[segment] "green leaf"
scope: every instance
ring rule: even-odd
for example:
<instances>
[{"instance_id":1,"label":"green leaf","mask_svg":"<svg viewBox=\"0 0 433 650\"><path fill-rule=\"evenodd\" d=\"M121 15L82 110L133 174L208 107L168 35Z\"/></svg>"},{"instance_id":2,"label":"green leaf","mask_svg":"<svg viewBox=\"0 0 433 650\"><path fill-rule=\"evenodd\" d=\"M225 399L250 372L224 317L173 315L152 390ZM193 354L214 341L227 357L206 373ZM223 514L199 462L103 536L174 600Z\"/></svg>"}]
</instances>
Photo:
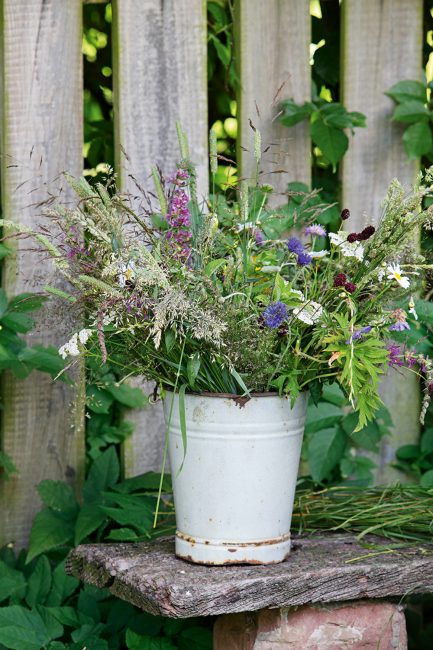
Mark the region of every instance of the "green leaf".
<instances>
[{"instance_id":1,"label":"green leaf","mask_svg":"<svg viewBox=\"0 0 433 650\"><path fill-rule=\"evenodd\" d=\"M281 123L287 127L291 127L308 118L315 109L315 105L310 102L306 102L302 105L296 104L291 98L282 102L281 106L283 113L280 119Z\"/></svg>"},{"instance_id":2,"label":"green leaf","mask_svg":"<svg viewBox=\"0 0 433 650\"><path fill-rule=\"evenodd\" d=\"M27 559L27 563L40 554L62 545L72 545L74 531L73 524L60 515L49 509L44 509L38 513L33 521L30 537L29 548Z\"/></svg>"},{"instance_id":3,"label":"green leaf","mask_svg":"<svg viewBox=\"0 0 433 650\"><path fill-rule=\"evenodd\" d=\"M410 100L401 104L396 107L392 117L392 121L397 121L405 123L410 123L417 122L421 120L428 121L430 114L424 103L416 100Z\"/></svg>"},{"instance_id":4,"label":"green leaf","mask_svg":"<svg viewBox=\"0 0 433 650\"><path fill-rule=\"evenodd\" d=\"M9 305L8 309L11 311L22 312L32 312L36 311L41 308L46 300L46 297L31 293L23 293L16 296L9 301Z\"/></svg>"},{"instance_id":5,"label":"green leaf","mask_svg":"<svg viewBox=\"0 0 433 650\"><path fill-rule=\"evenodd\" d=\"M329 160L335 170L337 164L348 148L348 138L342 130L333 126L329 126L320 118L311 124L310 129L312 140L320 149L325 157Z\"/></svg>"},{"instance_id":6,"label":"green leaf","mask_svg":"<svg viewBox=\"0 0 433 650\"><path fill-rule=\"evenodd\" d=\"M148 472L143 474L126 479L111 488L119 492L128 493L138 490L158 491L160 479L160 472ZM162 488L163 492L169 492L172 490L171 477L168 473L164 475Z\"/></svg>"},{"instance_id":7,"label":"green leaf","mask_svg":"<svg viewBox=\"0 0 433 650\"><path fill-rule=\"evenodd\" d=\"M426 89L425 85L418 81L414 80L403 80L393 85L385 94L399 103L403 103L408 101L415 100L424 103L426 102Z\"/></svg>"},{"instance_id":8,"label":"green leaf","mask_svg":"<svg viewBox=\"0 0 433 650\"><path fill-rule=\"evenodd\" d=\"M148 405L148 399L147 397L140 388L130 386L124 383L119 384L110 384L106 385L106 391L108 391L116 401L129 408L142 408Z\"/></svg>"},{"instance_id":9,"label":"green leaf","mask_svg":"<svg viewBox=\"0 0 433 650\"><path fill-rule=\"evenodd\" d=\"M31 608L39 604L43 604L51 588L52 579L51 572L51 568L48 560L45 555L37 560L33 571L28 579L28 586L25 598L27 603Z\"/></svg>"},{"instance_id":10,"label":"green leaf","mask_svg":"<svg viewBox=\"0 0 433 650\"><path fill-rule=\"evenodd\" d=\"M0 560L0 603L5 600L11 597L15 597L21 600L24 596L27 584L23 574L9 566L4 561Z\"/></svg>"},{"instance_id":11,"label":"green leaf","mask_svg":"<svg viewBox=\"0 0 433 650\"><path fill-rule=\"evenodd\" d=\"M47 479L40 482L37 487L38 492L41 499L45 505L56 511L61 512L73 517L77 513L78 505L72 487L65 482Z\"/></svg>"},{"instance_id":12,"label":"green leaf","mask_svg":"<svg viewBox=\"0 0 433 650\"><path fill-rule=\"evenodd\" d=\"M128 629L126 633L126 645L129 650L176 650L176 646L168 639L152 637L147 635L140 635L130 629Z\"/></svg>"},{"instance_id":13,"label":"green leaf","mask_svg":"<svg viewBox=\"0 0 433 650\"><path fill-rule=\"evenodd\" d=\"M91 503L83 505L78 515L75 526L74 544L77 545L84 539L98 528L105 521L106 517L100 506Z\"/></svg>"},{"instance_id":14,"label":"green leaf","mask_svg":"<svg viewBox=\"0 0 433 650\"><path fill-rule=\"evenodd\" d=\"M427 154L433 150L433 141L431 127L428 122L422 121L411 125L406 129L403 135L403 141L405 149L409 159L415 159Z\"/></svg>"},{"instance_id":15,"label":"green leaf","mask_svg":"<svg viewBox=\"0 0 433 650\"><path fill-rule=\"evenodd\" d=\"M6 293L4 289L0 287L0 319L4 315L8 307L8 299Z\"/></svg>"},{"instance_id":16,"label":"green leaf","mask_svg":"<svg viewBox=\"0 0 433 650\"><path fill-rule=\"evenodd\" d=\"M115 449L112 445L95 460L90 469L83 490L83 494L85 502L90 503L100 500L101 492L116 484L118 480L120 471L118 457Z\"/></svg>"},{"instance_id":17,"label":"green leaf","mask_svg":"<svg viewBox=\"0 0 433 650\"><path fill-rule=\"evenodd\" d=\"M308 461L312 476L314 481L319 482L329 475L336 465L340 462L346 447L346 437L339 426L329 429L324 429L314 434L311 439L308 448Z\"/></svg>"},{"instance_id":18,"label":"green leaf","mask_svg":"<svg viewBox=\"0 0 433 650\"><path fill-rule=\"evenodd\" d=\"M430 470L429 470L421 476L420 482L420 486L424 488L429 488L433 487L433 469L432 469Z\"/></svg>"},{"instance_id":19,"label":"green leaf","mask_svg":"<svg viewBox=\"0 0 433 650\"><path fill-rule=\"evenodd\" d=\"M17 473L17 469L12 460L10 456L4 452L0 451L0 476L3 470L4 478L8 479L13 473Z\"/></svg>"},{"instance_id":20,"label":"green leaf","mask_svg":"<svg viewBox=\"0 0 433 650\"><path fill-rule=\"evenodd\" d=\"M420 444L422 453L426 453L433 452L433 428L428 428L422 433Z\"/></svg>"},{"instance_id":21,"label":"green leaf","mask_svg":"<svg viewBox=\"0 0 433 650\"><path fill-rule=\"evenodd\" d=\"M46 600L46 606L52 606L54 607L62 605L67 598L72 595L79 585L79 581L75 578L66 574L65 569L65 562L63 561L56 566L52 574L52 585L51 590Z\"/></svg>"},{"instance_id":22,"label":"green leaf","mask_svg":"<svg viewBox=\"0 0 433 650\"><path fill-rule=\"evenodd\" d=\"M40 650L46 646L54 637L50 635L45 622L39 613L36 610L30 611L18 605L14 605L9 607L0 608L0 643L12 650Z\"/></svg>"},{"instance_id":23,"label":"green leaf","mask_svg":"<svg viewBox=\"0 0 433 650\"><path fill-rule=\"evenodd\" d=\"M7 327L12 330L19 333L26 333L32 329L34 325L33 319L25 314L17 312L10 312L8 311L1 319L3 326Z\"/></svg>"},{"instance_id":24,"label":"green leaf","mask_svg":"<svg viewBox=\"0 0 433 650\"><path fill-rule=\"evenodd\" d=\"M12 250L4 244L2 243L0 243L0 260L4 259L7 255L11 254Z\"/></svg>"},{"instance_id":25,"label":"green leaf","mask_svg":"<svg viewBox=\"0 0 433 650\"><path fill-rule=\"evenodd\" d=\"M332 404L321 402L318 407L312 407L308 409L305 429L305 433L308 434L314 433L323 429L331 428L341 420L343 416L342 409Z\"/></svg>"},{"instance_id":26,"label":"green leaf","mask_svg":"<svg viewBox=\"0 0 433 650\"><path fill-rule=\"evenodd\" d=\"M185 459L187 448L187 433L186 424L185 401L185 392L188 385L184 384L179 388L179 416L181 433L183 448L183 458L181 466L178 471L180 472L182 468Z\"/></svg>"},{"instance_id":27,"label":"green leaf","mask_svg":"<svg viewBox=\"0 0 433 650\"><path fill-rule=\"evenodd\" d=\"M396 454L397 459L407 461L413 461L420 457L420 449L419 445L413 444L408 444L402 446L397 449Z\"/></svg>"},{"instance_id":28,"label":"green leaf","mask_svg":"<svg viewBox=\"0 0 433 650\"><path fill-rule=\"evenodd\" d=\"M194 387L195 381L197 377L200 367L201 363L200 354L197 352L192 356L188 358L187 365L187 374L189 383L191 387Z\"/></svg>"},{"instance_id":29,"label":"green leaf","mask_svg":"<svg viewBox=\"0 0 433 650\"><path fill-rule=\"evenodd\" d=\"M177 638L177 641L179 650L191 650L192 647L195 650L212 650L213 646L212 641L212 631L203 627L194 626L196 627L190 627L182 631Z\"/></svg>"},{"instance_id":30,"label":"green leaf","mask_svg":"<svg viewBox=\"0 0 433 650\"><path fill-rule=\"evenodd\" d=\"M86 395L87 399L86 402L87 406L92 412L100 414L107 414L113 402L113 396L106 390L102 389L95 385L91 384L86 387Z\"/></svg>"},{"instance_id":31,"label":"green leaf","mask_svg":"<svg viewBox=\"0 0 433 650\"><path fill-rule=\"evenodd\" d=\"M69 606L63 607L44 607L45 612L52 617L62 625L70 627L77 628L82 624L80 620L76 609ZM38 609L41 611L42 607Z\"/></svg>"},{"instance_id":32,"label":"green leaf","mask_svg":"<svg viewBox=\"0 0 433 650\"><path fill-rule=\"evenodd\" d=\"M18 355L19 360L31 369L35 369L49 373L52 377L56 377L65 367L65 363L55 347L51 346L46 348L40 345L33 345L35 346L24 348Z\"/></svg>"}]
</instances>

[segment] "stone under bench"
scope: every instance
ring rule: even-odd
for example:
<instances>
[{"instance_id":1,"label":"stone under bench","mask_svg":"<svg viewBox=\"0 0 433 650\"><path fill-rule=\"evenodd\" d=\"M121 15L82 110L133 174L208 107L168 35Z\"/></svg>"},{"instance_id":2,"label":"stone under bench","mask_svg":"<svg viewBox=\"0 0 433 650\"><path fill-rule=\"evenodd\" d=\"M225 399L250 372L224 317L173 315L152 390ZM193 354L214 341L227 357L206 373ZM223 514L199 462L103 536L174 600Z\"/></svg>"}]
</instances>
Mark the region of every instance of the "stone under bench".
<instances>
[{"instance_id":1,"label":"stone under bench","mask_svg":"<svg viewBox=\"0 0 433 650\"><path fill-rule=\"evenodd\" d=\"M213 615L217 617L214 628L214 650L283 650L291 648L299 650L338 650L342 649L403 650L408 647L403 607L405 596L433 592L433 546L392 548L389 542L370 536L360 544L353 535L346 534L324 534L303 537L294 536L291 554L285 562L273 565L239 565L216 567L193 564L174 557L174 538L161 538L149 543L82 544L71 552L67 561L67 572L84 581L102 588L152 614L178 618Z\"/></svg>"}]
</instances>

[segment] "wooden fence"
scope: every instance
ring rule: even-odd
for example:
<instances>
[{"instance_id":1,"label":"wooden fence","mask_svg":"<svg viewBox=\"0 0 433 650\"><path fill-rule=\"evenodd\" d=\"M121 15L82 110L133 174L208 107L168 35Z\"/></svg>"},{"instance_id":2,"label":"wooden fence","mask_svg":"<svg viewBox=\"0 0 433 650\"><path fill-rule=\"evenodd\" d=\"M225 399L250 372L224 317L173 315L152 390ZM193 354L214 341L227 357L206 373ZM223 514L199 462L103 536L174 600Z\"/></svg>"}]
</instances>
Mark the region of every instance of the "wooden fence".
<instances>
[{"instance_id":1,"label":"wooden fence","mask_svg":"<svg viewBox=\"0 0 433 650\"><path fill-rule=\"evenodd\" d=\"M82 168L82 0L2 0L0 28L1 74L1 191L3 216L31 226L39 221L38 203L46 198L48 191L58 192L58 174L65 169L78 176ZM130 173L146 186L151 165L156 161L166 172L172 169L177 156L175 121L180 119L188 135L193 158L198 165L202 194L207 189L207 160L206 4L205 0L114 0L113 9L114 61L114 97L116 165L123 189L131 187ZM344 207L350 207L356 227L378 214L387 183L396 175L404 184L412 181L417 165L408 163L402 147L400 128L389 121L394 106L382 92L399 80L421 78L423 0L342 0L342 99L348 109L366 113L368 128L356 132L344 161L342 172ZM298 103L310 98L309 50L311 26L308 0L238 0L236 7L237 62L240 76L238 112L240 143L251 149L251 133L247 124L250 116L262 133L263 143L272 145L263 164L270 170L281 165L288 171L278 182L310 181L310 141L305 123L287 131L277 124L275 94L282 84L281 98L292 96ZM0 478L0 545L14 539L18 546L25 544L38 502L35 486L43 478L65 479L79 485L84 465L83 413L73 408L71 391L39 374L19 383L6 373L3 382L2 449L11 455L20 473L9 481ZM393 478L383 466L392 455L392 448L417 439L417 388L412 382L385 381L384 396L395 420L394 437L381 450L378 482ZM154 408L132 415L137 428L124 449L125 472L130 475L150 468L149 461L156 463L163 439L160 410ZM37 289L53 281L53 269L37 260L20 242L15 255L6 259L2 279L8 294ZM46 307L31 342L61 345L71 324L62 323L52 308ZM240 172L248 176L250 157L239 148ZM278 160L275 151L284 151Z\"/></svg>"}]
</instances>

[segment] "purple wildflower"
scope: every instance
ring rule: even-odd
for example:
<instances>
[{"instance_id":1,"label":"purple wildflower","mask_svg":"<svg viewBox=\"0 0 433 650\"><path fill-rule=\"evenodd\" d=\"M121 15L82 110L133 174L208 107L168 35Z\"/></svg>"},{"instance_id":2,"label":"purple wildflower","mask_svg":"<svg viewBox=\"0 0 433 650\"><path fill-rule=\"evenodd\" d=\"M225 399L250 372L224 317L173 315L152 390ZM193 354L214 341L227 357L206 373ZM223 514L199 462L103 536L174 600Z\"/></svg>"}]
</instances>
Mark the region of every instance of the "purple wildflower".
<instances>
[{"instance_id":1,"label":"purple wildflower","mask_svg":"<svg viewBox=\"0 0 433 650\"><path fill-rule=\"evenodd\" d=\"M261 245L264 243L265 239L265 238L264 234L262 230L258 228L254 228L253 232L256 244L260 246Z\"/></svg>"},{"instance_id":2,"label":"purple wildflower","mask_svg":"<svg viewBox=\"0 0 433 650\"><path fill-rule=\"evenodd\" d=\"M389 354L388 363L391 367L395 366L400 367L404 366L404 362L401 357L402 357L402 351L399 345L394 344L390 344L387 346Z\"/></svg>"},{"instance_id":3,"label":"purple wildflower","mask_svg":"<svg viewBox=\"0 0 433 650\"><path fill-rule=\"evenodd\" d=\"M360 329L355 331L348 340L345 341L346 344L350 345L353 341L358 340L365 334L369 333L372 329L372 326L368 325L368 326L363 327Z\"/></svg>"},{"instance_id":4,"label":"purple wildflower","mask_svg":"<svg viewBox=\"0 0 433 650\"><path fill-rule=\"evenodd\" d=\"M266 326L275 329L279 327L288 316L288 309L284 302L277 301L269 305L263 313L263 320Z\"/></svg>"},{"instance_id":5,"label":"purple wildflower","mask_svg":"<svg viewBox=\"0 0 433 650\"><path fill-rule=\"evenodd\" d=\"M166 233L166 238L174 249L177 257L185 259L189 256L191 251L190 247L191 235L190 226L191 224L189 208L189 199L187 193L181 186L189 177L188 173L184 170L178 169L174 177L179 181L173 180L175 187L169 202L168 212L166 218L169 225L169 229Z\"/></svg>"},{"instance_id":6,"label":"purple wildflower","mask_svg":"<svg viewBox=\"0 0 433 650\"><path fill-rule=\"evenodd\" d=\"M297 263L301 266L305 266L309 265L312 261L312 257L307 253L303 251L297 255Z\"/></svg>"},{"instance_id":7,"label":"purple wildflower","mask_svg":"<svg viewBox=\"0 0 433 650\"><path fill-rule=\"evenodd\" d=\"M396 321L394 324L389 327L389 331L396 331L400 332L406 330L410 330L410 328L409 324L405 321Z\"/></svg>"},{"instance_id":8,"label":"purple wildflower","mask_svg":"<svg viewBox=\"0 0 433 650\"><path fill-rule=\"evenodd\" d=\"M325 229L319 224L313 224L311 225L306 227L303 234L307 235L325 237L327 233Z\"/></svg>"},{"instance_id":9,"label":"purple wildflower","mask_svg":"<svg viewBox=\"0 0 433 650\"><path fill-rule=\"evenodd\" d=\"M190 177L188 171L184 169L180 168L178 168L173 175L169 178L169 182L175 185L180 186L184 185L189 179Z\"/></svg>"},{"instance_id":10,"label":"purple wildflower","mask_svg":"<svg viewBox=\"0 0 433 650\"><path fill-rule=\"evenodd\" d=\"M291 237L288 241L287 244L288 250L293 253L298 254L298 255L304 252L304 247L302 243L299 239L295 237Z\"/></svg>"}]
</instances>

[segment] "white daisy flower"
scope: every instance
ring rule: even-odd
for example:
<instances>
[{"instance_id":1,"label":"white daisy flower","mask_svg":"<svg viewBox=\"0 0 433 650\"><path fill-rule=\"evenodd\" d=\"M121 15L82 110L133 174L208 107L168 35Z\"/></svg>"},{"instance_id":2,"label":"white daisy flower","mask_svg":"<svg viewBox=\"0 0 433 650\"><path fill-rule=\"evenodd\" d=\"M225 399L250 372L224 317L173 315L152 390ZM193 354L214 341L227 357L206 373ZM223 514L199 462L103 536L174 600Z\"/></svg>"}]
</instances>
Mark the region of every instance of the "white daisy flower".
<instances>
[{"instance_id":1,"label":"white daisy flower","mask_svg":"<svg viewBox=\"0 0 433 650\"><path fill-rule=\"evenodd\" d=\"M354 257L360 261L362 261L364 256L364 248L360 242L347 242L348 233L344 231L340 231L337 233L329 233L329 238L332 244L333 244L339 248L344 257Z\"/></svg>"},{"instance_id":2,"label":"white daisy flower","mask_svg":"<svg viewBox=\"0 0 433 650\"><path fill-rule=\"evenodd\" d=\"M390 264L387 268L388 273L387 278L393 280L391 279L395 279L398 283L401 286L405 289L409 288L410 284L410 281L408 277L402 275L402 270L398 264Z\"/></svg>"},{"instance_id":3,"label":"white daisy flower","mask_svg":"<svg viewBox=\"0 0 433 650\"><path fill-rule=\"evenodd\" d=\"M305 303L299 307L293 309L293 315L298 319L307 324L312 325L319 320L323 312L323 308L318 302L310 301Z\"/></svg>"}]
</instances>

